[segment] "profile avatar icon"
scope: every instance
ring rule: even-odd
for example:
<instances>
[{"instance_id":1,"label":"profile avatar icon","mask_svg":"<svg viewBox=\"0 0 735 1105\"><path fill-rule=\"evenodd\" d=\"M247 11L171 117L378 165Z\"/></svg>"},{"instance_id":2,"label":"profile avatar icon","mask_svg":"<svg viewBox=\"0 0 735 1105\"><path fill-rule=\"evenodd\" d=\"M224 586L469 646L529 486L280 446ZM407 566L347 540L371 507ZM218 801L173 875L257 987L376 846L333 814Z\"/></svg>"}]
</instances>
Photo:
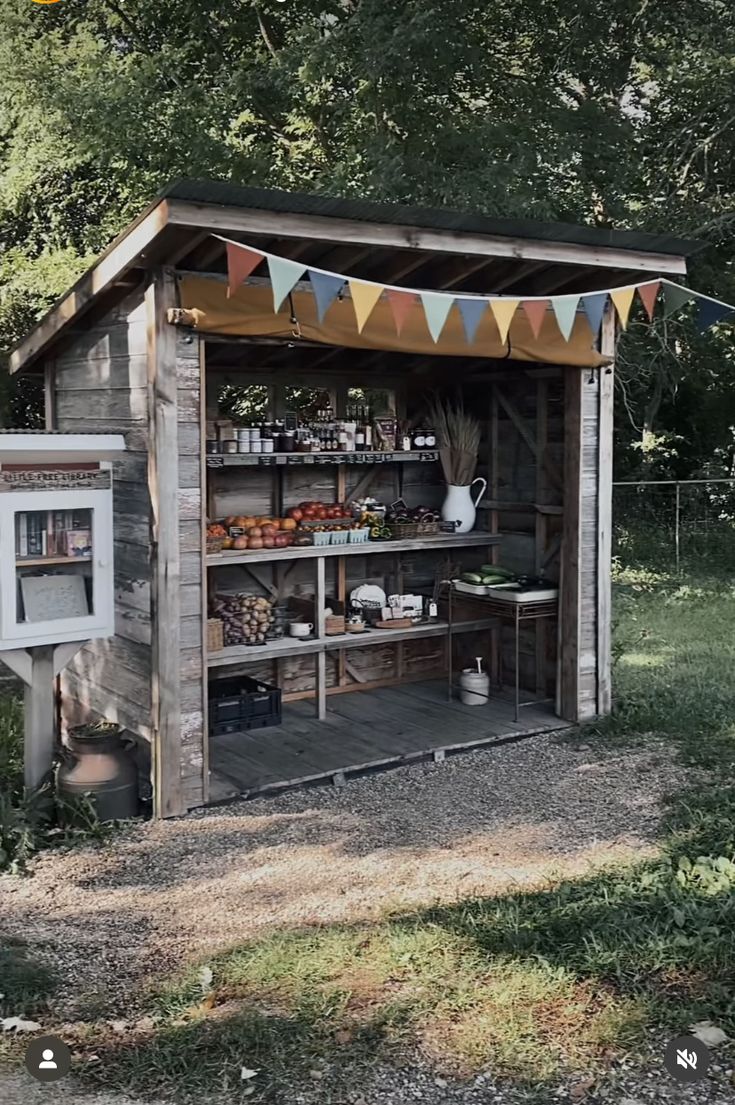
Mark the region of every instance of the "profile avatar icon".
<instances>
[{"instance_id":1,"label":"profile avatar icon","mask_svg":"<svg viewBox=\"0 0 735 1105\"><path fill-rule=\"evenodd\" d=\"M72 1060L70 1049L66 1043L58 1037L52 1036L42 1036L31 1041L26 1048L25 1061L26 1070L38 1082L55 1082L65 1077L70 1073Z\"/></svg>"}]
</instances>

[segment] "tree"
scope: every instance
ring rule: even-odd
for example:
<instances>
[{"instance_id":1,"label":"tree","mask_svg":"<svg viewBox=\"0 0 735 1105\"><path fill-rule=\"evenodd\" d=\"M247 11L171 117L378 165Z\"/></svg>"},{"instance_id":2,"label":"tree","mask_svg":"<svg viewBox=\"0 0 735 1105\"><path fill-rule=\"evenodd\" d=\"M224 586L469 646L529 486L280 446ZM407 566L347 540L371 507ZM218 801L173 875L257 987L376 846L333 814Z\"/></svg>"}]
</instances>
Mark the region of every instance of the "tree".
<instances>
[{"instance_id":1,"label":"tree","mask_svg":"<svg viewBox=\"0 0 735 1105\"><path fill-rule=\"evenodd\" d=\"M0 47L0 253L0 342L5 349L167 181L178 176L211 177L283 188L591 223L702 234L713 246L695 273L699 287L735 294L729 259L734 235L735 172L728 157L735 104L735 17L721 0L681 0L674 6L639 0L567 3L557 0L407 0L243 0L221 1L69 0L47 7L20 0L0 0L5 36ZM636 468L642 431L679 433L681 389L697 394L695 421L730 396L731 368L722 339L703 343L684 325L673 347L660 329L647 339L634 330L624 344L619 428L621 463Z\"/></svg>"}]
</instances>

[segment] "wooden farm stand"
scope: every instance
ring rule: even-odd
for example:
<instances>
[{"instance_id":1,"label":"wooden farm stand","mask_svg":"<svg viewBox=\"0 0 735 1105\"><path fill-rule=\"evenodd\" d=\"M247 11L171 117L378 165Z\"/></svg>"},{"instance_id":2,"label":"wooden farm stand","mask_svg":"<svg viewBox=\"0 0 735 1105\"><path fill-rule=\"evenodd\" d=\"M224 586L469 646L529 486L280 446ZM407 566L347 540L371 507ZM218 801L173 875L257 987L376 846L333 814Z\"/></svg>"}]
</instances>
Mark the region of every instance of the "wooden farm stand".
<instances>
[{"instance_id":1,"label":"wooden farm stand","mask_svg":"<svg viewBox=\"0 0 735 1105\"><path fill-rule=\"evenodd\" d=\"M468 347L453 312L437 345L428 336L419 308L399 340L380 303L360 336L347 296L318 323L308 280L275 315L267 282L255 276L227 299L225 244L218 234L299 262L375 281L417 288L524 296L594 291L660 275L681 276L695 244L670 238L285 194L219 183L183 181L169 187L30 333L13 354L11 370L44 373L48 428L125 433L127 452L114 466L116 637L83 646L61 681L63 714L102 716L118 721L151 747L156 813L168 817L234 793L253 793L429 755L441 760L449 750L497 742L606 714L610 708L610 553L615 323L607 314L598 351L581 323L566 344L549 316L536 340L519 310L506 343L487 336ZM328 391L337 416L343 415L353 388L378 393L405 419L418 418L436 391L459 392L483 423L479 472L489 484L474 533L388 543L206 555L206 517L279 512L303 499L348 500L359 493L438 506L443 496L441 469L432 455L349 458L206 457L205 431L227 389L259 386L271 418L294 408L297 388ZM560 582L559 616L520 624L517 653L511 626L490 607L456 595L450 631L443 599L438 623L368 638L326 637L323 616L326 598L342 601L359 582L378 582L388 591L430 591L452 564L470 568L488 560ZM316 637L207 652L209 596L235 588L313 605ZM208 680L242 672L276 682L285 695L282 726L207 740ZM506 692L493 693L487 707L468 707L446 697L446 673L494 650L532 705L518 712Z\"/></svg>"}]
</instances>

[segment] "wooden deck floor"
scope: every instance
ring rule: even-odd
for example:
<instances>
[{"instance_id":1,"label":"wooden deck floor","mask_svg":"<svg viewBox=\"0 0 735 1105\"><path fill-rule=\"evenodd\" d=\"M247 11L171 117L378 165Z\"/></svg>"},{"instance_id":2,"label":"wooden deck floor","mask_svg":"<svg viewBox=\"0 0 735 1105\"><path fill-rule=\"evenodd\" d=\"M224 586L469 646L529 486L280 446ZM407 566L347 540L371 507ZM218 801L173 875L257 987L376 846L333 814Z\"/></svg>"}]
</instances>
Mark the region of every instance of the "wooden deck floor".
<instances>
[{"instance_id":1,"label":"wooden deck floor","mask_svg":"<svg viewBox=\"0 0 735 1105\"><path fill-rule=\"evenodd\" d=\"M448 703L445 682L434 681L356 693L329 696L327 720L316 720L312 701L301 701L284 704L282 726L210 738L210 800L214 802L238 795L253 795L320 780L342 783L347 775L426 758L443 759L447 753L567 727L549 705L541 704L523 708L517 723L509 697L493 697L486 707L465 707L458 700Z\"/></svg>"}]
</instances>

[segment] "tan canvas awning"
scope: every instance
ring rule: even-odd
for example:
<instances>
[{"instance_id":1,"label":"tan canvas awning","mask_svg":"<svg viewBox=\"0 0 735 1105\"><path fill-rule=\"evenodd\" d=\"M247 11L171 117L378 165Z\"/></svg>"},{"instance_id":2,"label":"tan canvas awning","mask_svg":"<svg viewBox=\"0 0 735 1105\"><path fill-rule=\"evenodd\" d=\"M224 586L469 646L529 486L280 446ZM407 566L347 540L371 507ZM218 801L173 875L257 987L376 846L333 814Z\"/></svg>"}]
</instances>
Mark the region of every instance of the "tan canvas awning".
<instances>
[{"instance_id":1,"label":"tan canvas awning","mask_svg":"<svg viewBox=\"0 0 735 1105\"><path fill-rule=\"evenodd\" d=\"M608 362L594 347L592 333L584 315L578 314L570 340L564 341L552 311L548 310L537 339L525 314L519 307L512 322L507 343L503 344L490 311L485 314L473 343L467 343L458 309L453 306L438 343L434 343L427 329L424 314L418 304L410 314L399 337L389 304L383 299L378 302L362 332L358 333L353 305L348 298L336 301L329 309L323 322L319 323L313 295L309 291L297 290L291 295L302 338L308 341L343 347L429 355L514 360L595 368ZM295 328L291 321L291 309L288 301L276 315L273 310L273 296L269 284L245 284L229 299L226 283L215 279L186 275L180 281L181 307L198 312L197 330L221 335L292 338Z\"/></svg>"}]
</instances>

